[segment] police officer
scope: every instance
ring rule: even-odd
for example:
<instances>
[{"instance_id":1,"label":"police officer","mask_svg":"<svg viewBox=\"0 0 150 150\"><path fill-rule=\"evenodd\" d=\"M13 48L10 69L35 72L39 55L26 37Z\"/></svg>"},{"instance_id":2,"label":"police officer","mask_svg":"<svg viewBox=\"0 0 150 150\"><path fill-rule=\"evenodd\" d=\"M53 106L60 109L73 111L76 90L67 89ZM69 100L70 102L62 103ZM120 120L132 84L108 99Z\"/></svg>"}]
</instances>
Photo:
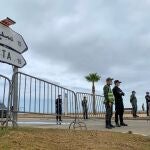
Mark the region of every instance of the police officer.
<instances>
[{"instance_id":1,"label":"police officer","mask_svg":"<svg viewBox=\"0 0 150 150\"><path fill-rule=\"evenodd\" d=\"M123 97L125 95L123 91L119 88L121 82L119 80L115 80L114 83L115 85L113 89L113 93L115 98L115 119L116 127L125 126L126 126L128 125L124 123L123 119L124 107L122 95ZM119 124L118 120L118 116L120 120L120 124Z\"/></svg>"},{"instance_id":2,"label":"police officer","mask_svg":"<svg viewBox=\"0 0 150 150\"><path fill-rule=\"evenodd\" d=\"M86 119L88 119L88 113L87 100L85 96L84 97L82 101L83 114L83 118Z\"/></svg>"},{"instance_id":3,"label":"police officer","mask_svg":"<svg viewBox=\"0 0 150 150\"><path fill-rule=\"evenodd\" d=\"M137 99L135 95L137 93L134 91L132 91L132 93L130 97L130 102L132 106L132 111L134 119L135 118L140 116L137 116Z\"/></svg>"},{"instance_id":4,"label":"police officer","mask_svg":"<svg viewBox=\"0 0 150 150\"><path fill-rule=\"evenodd\" d=\"M114 96L112 91L111 88L113 78L110 78L110 77L106 79L106 84L103 89L105 101L104 99L104 102L106 110L106 115L105 119L106 123L106 127L107 129L111 129L115 127L111 124L111 119L113 114L113 110Z\"/></svg>"},{"instance_id":5,"label":"police officer","mask_svg":"<svg viewBox=\"0 0 150 150\"><path fill-rule=\"evenodd\" d=\"M61 121L62 109L62 102L61 95L58 95L58 97L55 102L56 110L56 120L57 124L61 124L62 119Z\"/></svg>"},{"instance_id":6,"label":"police officer","mask_svg":"<svg viewBox=\"0 0 150 150\"><path fill-rule=\"evenodd\" d=\"M147 109L147 116L149 116L149 109L150 109L149 105L150 101L150 97L149 92L146 92L146 97L145 95Z\"/></svg>"}]
</instances>

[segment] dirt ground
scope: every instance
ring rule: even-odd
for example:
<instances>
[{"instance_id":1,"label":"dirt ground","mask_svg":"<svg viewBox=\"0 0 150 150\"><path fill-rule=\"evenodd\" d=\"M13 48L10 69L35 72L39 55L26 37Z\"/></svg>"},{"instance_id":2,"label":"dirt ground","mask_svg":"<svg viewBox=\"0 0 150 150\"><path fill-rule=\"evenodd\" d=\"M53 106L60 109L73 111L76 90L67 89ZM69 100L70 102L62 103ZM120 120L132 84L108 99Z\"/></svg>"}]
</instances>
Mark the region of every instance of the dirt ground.
<instances>
[{"instance_id":1,"label":"dirt ground","mask_svg":"<svg viewBox=\"0 0 150 150\"><path fill-rule=\"evenodd\" d=\"M118 133L109 132L95 131L80 131L66 130L50 129L28 128L19 128L17 129L0 129L0 150L111 150L150 150L150 137L145 137L138 135Z\"/></svg>"}]
</instances>

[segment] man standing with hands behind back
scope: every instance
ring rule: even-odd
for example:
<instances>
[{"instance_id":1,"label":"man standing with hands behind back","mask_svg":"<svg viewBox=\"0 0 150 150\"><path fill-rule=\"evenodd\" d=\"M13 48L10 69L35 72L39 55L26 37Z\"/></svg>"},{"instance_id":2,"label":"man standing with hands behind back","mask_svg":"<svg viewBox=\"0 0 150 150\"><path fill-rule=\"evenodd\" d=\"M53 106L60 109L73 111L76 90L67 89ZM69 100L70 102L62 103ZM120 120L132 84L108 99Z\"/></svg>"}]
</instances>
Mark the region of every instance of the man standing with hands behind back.
<instances>
[{"instance_id":1,"label":"man standing with hands behind back","mask_svg":"<svg viewBox=\"0 0 150 150\"><path fill-rule=\"evenodd\" d=\"M114 97L113 93L111 89L112 81L113 79L109 77L109 78L106 79L106 84L103 89L105 101L104 99L104 102L106 110L106 118L105 116L106 123L106 127L107 129L111 129L115 127L111 124L111 120L113 113L113 109Z\"/></svg>"}]
</instances>

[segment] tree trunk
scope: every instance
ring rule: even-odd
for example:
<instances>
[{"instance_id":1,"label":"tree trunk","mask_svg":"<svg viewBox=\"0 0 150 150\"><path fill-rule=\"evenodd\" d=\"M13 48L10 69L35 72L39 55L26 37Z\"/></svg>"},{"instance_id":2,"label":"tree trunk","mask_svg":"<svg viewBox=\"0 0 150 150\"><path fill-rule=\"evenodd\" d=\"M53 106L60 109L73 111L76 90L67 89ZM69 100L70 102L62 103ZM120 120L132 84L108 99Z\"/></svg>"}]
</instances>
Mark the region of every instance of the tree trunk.
<instances>
[{"instance_id":1,"label":"tree trunk","mask_svg":"<svg viewBox=\"0 0 150 150\"><path fill-rule=\"evenodd\" d=\"M92 89L93 99L93 114L96 115L96 105L95 92L95 86L93 81L92 85Z\"/></svg>"}]
</instances>

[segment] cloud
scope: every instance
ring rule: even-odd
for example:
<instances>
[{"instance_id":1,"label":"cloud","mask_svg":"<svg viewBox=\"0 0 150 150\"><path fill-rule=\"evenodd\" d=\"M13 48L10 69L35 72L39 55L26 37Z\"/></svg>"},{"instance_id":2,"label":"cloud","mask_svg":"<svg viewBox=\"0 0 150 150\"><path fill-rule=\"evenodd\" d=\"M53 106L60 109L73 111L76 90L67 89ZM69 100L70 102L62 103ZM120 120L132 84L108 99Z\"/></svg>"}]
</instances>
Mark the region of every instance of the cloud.
<instances>
[{"instance_id":1,"label":"cloud","mask_svg":"<svg viewBox=\"0 0 150 150\"><path fill-rule=\"evenodd\" d=\"M149 90L149 86L150 78L149 80L150 73L148 68L150 64L149 58L150 38L150 24L149 17L150 9L149 11L150 2L147 0L140 1L132 0L124 0L120 1L104 0L95 1L89 0L76 1L72 0L60 0L56 1L52 0L21 0L23 1L15 0L12 1L4 0L0 3L2 4L1 13L1 18L8 16L14 19L18 23L12 28L22 34L28 45L29 51L24 54L27 60L28 65L22 70L34 74L39 74L40 77L51 79L68 85L87 87L90 85L84 80L84 76L90 72L97 72L102 76L101 87L97 86L102 92L102 86L105 82L105 77L112 76L123 81L123 86L125 90L128 94L133 89L137 90L141 98L145 93L145 91ZM36 68L40 66L38 70Z\"/></svg>"}]
</instances>

